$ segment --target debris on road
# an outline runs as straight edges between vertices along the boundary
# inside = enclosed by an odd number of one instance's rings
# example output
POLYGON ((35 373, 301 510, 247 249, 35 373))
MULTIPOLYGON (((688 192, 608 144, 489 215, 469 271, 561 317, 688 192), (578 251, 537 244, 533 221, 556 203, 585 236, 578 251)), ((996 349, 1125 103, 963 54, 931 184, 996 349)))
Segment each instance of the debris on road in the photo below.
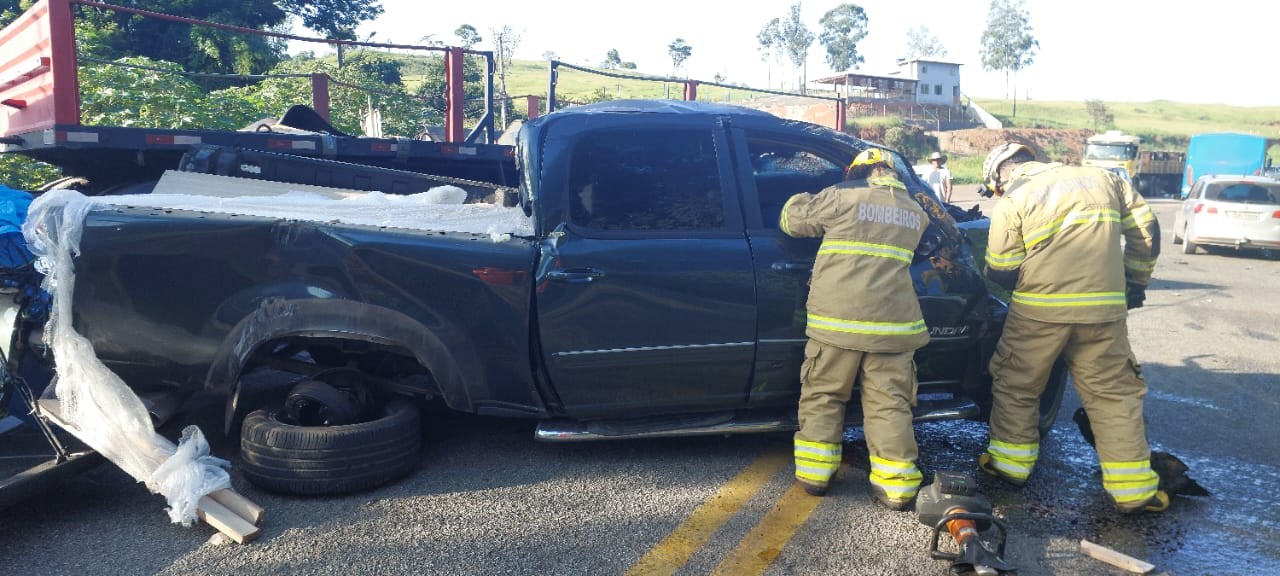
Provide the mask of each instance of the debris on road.
POLYGON ((1089 541, 1081 540, 1081 551, 1091 557, 1127 571, 1138 574, 1146 574, 1155 570, 1155 566, 1151 564, 1089 541))

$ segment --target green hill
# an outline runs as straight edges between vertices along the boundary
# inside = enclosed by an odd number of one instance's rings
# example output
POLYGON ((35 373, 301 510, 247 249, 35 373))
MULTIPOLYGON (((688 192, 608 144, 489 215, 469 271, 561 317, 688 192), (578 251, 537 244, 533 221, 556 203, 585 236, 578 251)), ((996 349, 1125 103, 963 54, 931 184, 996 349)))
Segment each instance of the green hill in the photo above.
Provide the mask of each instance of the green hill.
MULTIPOLYGON (((1280 137, 1280 107, 1242 107, 1217 104, 1186 104, 1163 100, 1147 102, 1105 102, 1105 107, 1115 117, 1111 128, 1146 137, 1157 142, 1170 138, 1186 138, 1196 134, 1227 131, 1249 133, 1272 138, 1280 137)), ((1086 110, 1084 102, 1056 101, 1018 101, 1018 117, 1012 117, 1012 101, 975 99, 974 101, 1000 119, 1008 127, 1047 128, 1082 128, 1102 130, 1109 127, 1096 127, 1086 110)))

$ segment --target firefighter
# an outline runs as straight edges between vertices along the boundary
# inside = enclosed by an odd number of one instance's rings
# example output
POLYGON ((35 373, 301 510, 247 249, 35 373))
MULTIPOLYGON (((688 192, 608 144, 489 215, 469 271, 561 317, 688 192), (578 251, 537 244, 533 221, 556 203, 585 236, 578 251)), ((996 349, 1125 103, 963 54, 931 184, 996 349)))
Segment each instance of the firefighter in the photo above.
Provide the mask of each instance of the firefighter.
POLYGON ((897 176, 891 155, 875 147, 858 153, 846 172, 846 180, 815 194, 800 193, 790 198, 781 211, 780 229, 791 237, 823 237, 815 260, 807 303, 807 343, 801 371, 802 390, 799 405, 799 430, 793 440, 797 479, 811 496, 824 496, 841 460, 845 410, 856 380, 860 383, 865 435, 870 454, 870 485, 878 501, 894 510, 906 509, 917 493, 922 475, 916 466, 917 448, 913 432, 911 407, 915 405, 916 377, 913 353, 930 340, 908 269, 929 219, 897 176))
POLYGON ((1007 143, 995 148, 983 162, 985 188, 998 197, 991 219, 986 261, 987 279, 1013 292, 1005 327, 989 366, 994 382, 989 447, 979 458, 980 469, 1014 485, 1023 486, 1036 463, 1039 447, 1037 423, 1039 399, 1057 357, 1065 358, 1083 405, 1093 424, 1105 491, 1121 512, 1160 511, 1168 507, 1168 495, 1158 489, 1158 478, 1150 465, 1150 451, 1144 428, 1143 407, 1146 386, 1130 348, 1126 323, 1127 309, 1140 307, 1159 251, 1159 226, 1153 212, 1123 179, 1103 169, 1036 162, 1032 150, 1020 144, 1007 143))

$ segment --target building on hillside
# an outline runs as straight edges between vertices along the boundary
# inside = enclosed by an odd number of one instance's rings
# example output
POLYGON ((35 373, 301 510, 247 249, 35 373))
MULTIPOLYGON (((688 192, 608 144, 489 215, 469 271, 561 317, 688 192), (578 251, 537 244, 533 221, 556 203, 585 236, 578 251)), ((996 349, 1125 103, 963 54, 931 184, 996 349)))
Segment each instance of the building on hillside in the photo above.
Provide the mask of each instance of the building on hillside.
POLYGON ((898 61, 897 69, 881 74, 850 72, 815 80, 815 83, 833 85, 837 93, 843 93, 843 97, 850 102, 888 100, 957 108, 961 107, 960 74, 960 64, 934 60, 916 59, 909 60, 903 59, 898 61))
POLYGON ((915 80, 892 74, 878 74, 847 72, 843 74, 814 80, 813 83, 833 85, 837 94, 841 94, 848 101, 864 100, 885 100, 912 101, 916 90, 916 84, 915 80))
POLYGON ((906 70, 905 74, 915 79, 917 84, 916 102, 922 104, 933 104, 946 106, 957 107, 961 105, 960 84, 960 64, 931 60, 916 59, 898 63, 900 67, 906 70))

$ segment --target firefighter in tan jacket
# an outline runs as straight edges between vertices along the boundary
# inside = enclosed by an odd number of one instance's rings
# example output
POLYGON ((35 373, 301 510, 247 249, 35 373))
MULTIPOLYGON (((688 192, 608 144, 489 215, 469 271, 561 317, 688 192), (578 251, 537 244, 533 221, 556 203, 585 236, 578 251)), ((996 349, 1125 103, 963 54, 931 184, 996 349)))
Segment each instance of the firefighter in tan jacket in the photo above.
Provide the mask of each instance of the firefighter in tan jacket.
POLYGON ((860 382, 865 435, 870 454, 870 484, 877 499, 891 509, 902 510, 915 498, 922 476, 915 464, 918 449, 913 435, 911 407, 915 404, 916 376, 912 353, 930 340, 908 269, 929 219, 895 175, 890 155, 872 147, 858 155, 850 165, 846 181, 817 193, 795 195, 784 205, 779 228, 792 237, 823 237, 815 262, 807 304, 807 342, 801 375, 802 389, 799 404, 799 429, 794 439, 796 478, 810 495, 824 495, 841 461, 845 407, 856 381, 860 382))
POLYGON ((1127 340, 1126 309, 1141 306, 1159 249, 1159 228, 1154 213, 1124 180, 1106 170, 1035 162, 1033 153, 1023 145, 1008 142, 991 151, 982 168, 987 188, 999 197, 992 215, 986 261, 988 279, 1012 291, 1010 312, 989 367, 994 379, 989 447, 979 458, 980 468, 1015 485, 1024 484, 1038 457, 1038 402, 1056 358, 1064 358, 1094 430, 1105 490, 1121 512, 1158 511, 1168 507, 1168 495, 1158 489, 1158 478, 1150 465, 1150 452, 1143 421, 1143 398, 1147 390, 1127 340))

